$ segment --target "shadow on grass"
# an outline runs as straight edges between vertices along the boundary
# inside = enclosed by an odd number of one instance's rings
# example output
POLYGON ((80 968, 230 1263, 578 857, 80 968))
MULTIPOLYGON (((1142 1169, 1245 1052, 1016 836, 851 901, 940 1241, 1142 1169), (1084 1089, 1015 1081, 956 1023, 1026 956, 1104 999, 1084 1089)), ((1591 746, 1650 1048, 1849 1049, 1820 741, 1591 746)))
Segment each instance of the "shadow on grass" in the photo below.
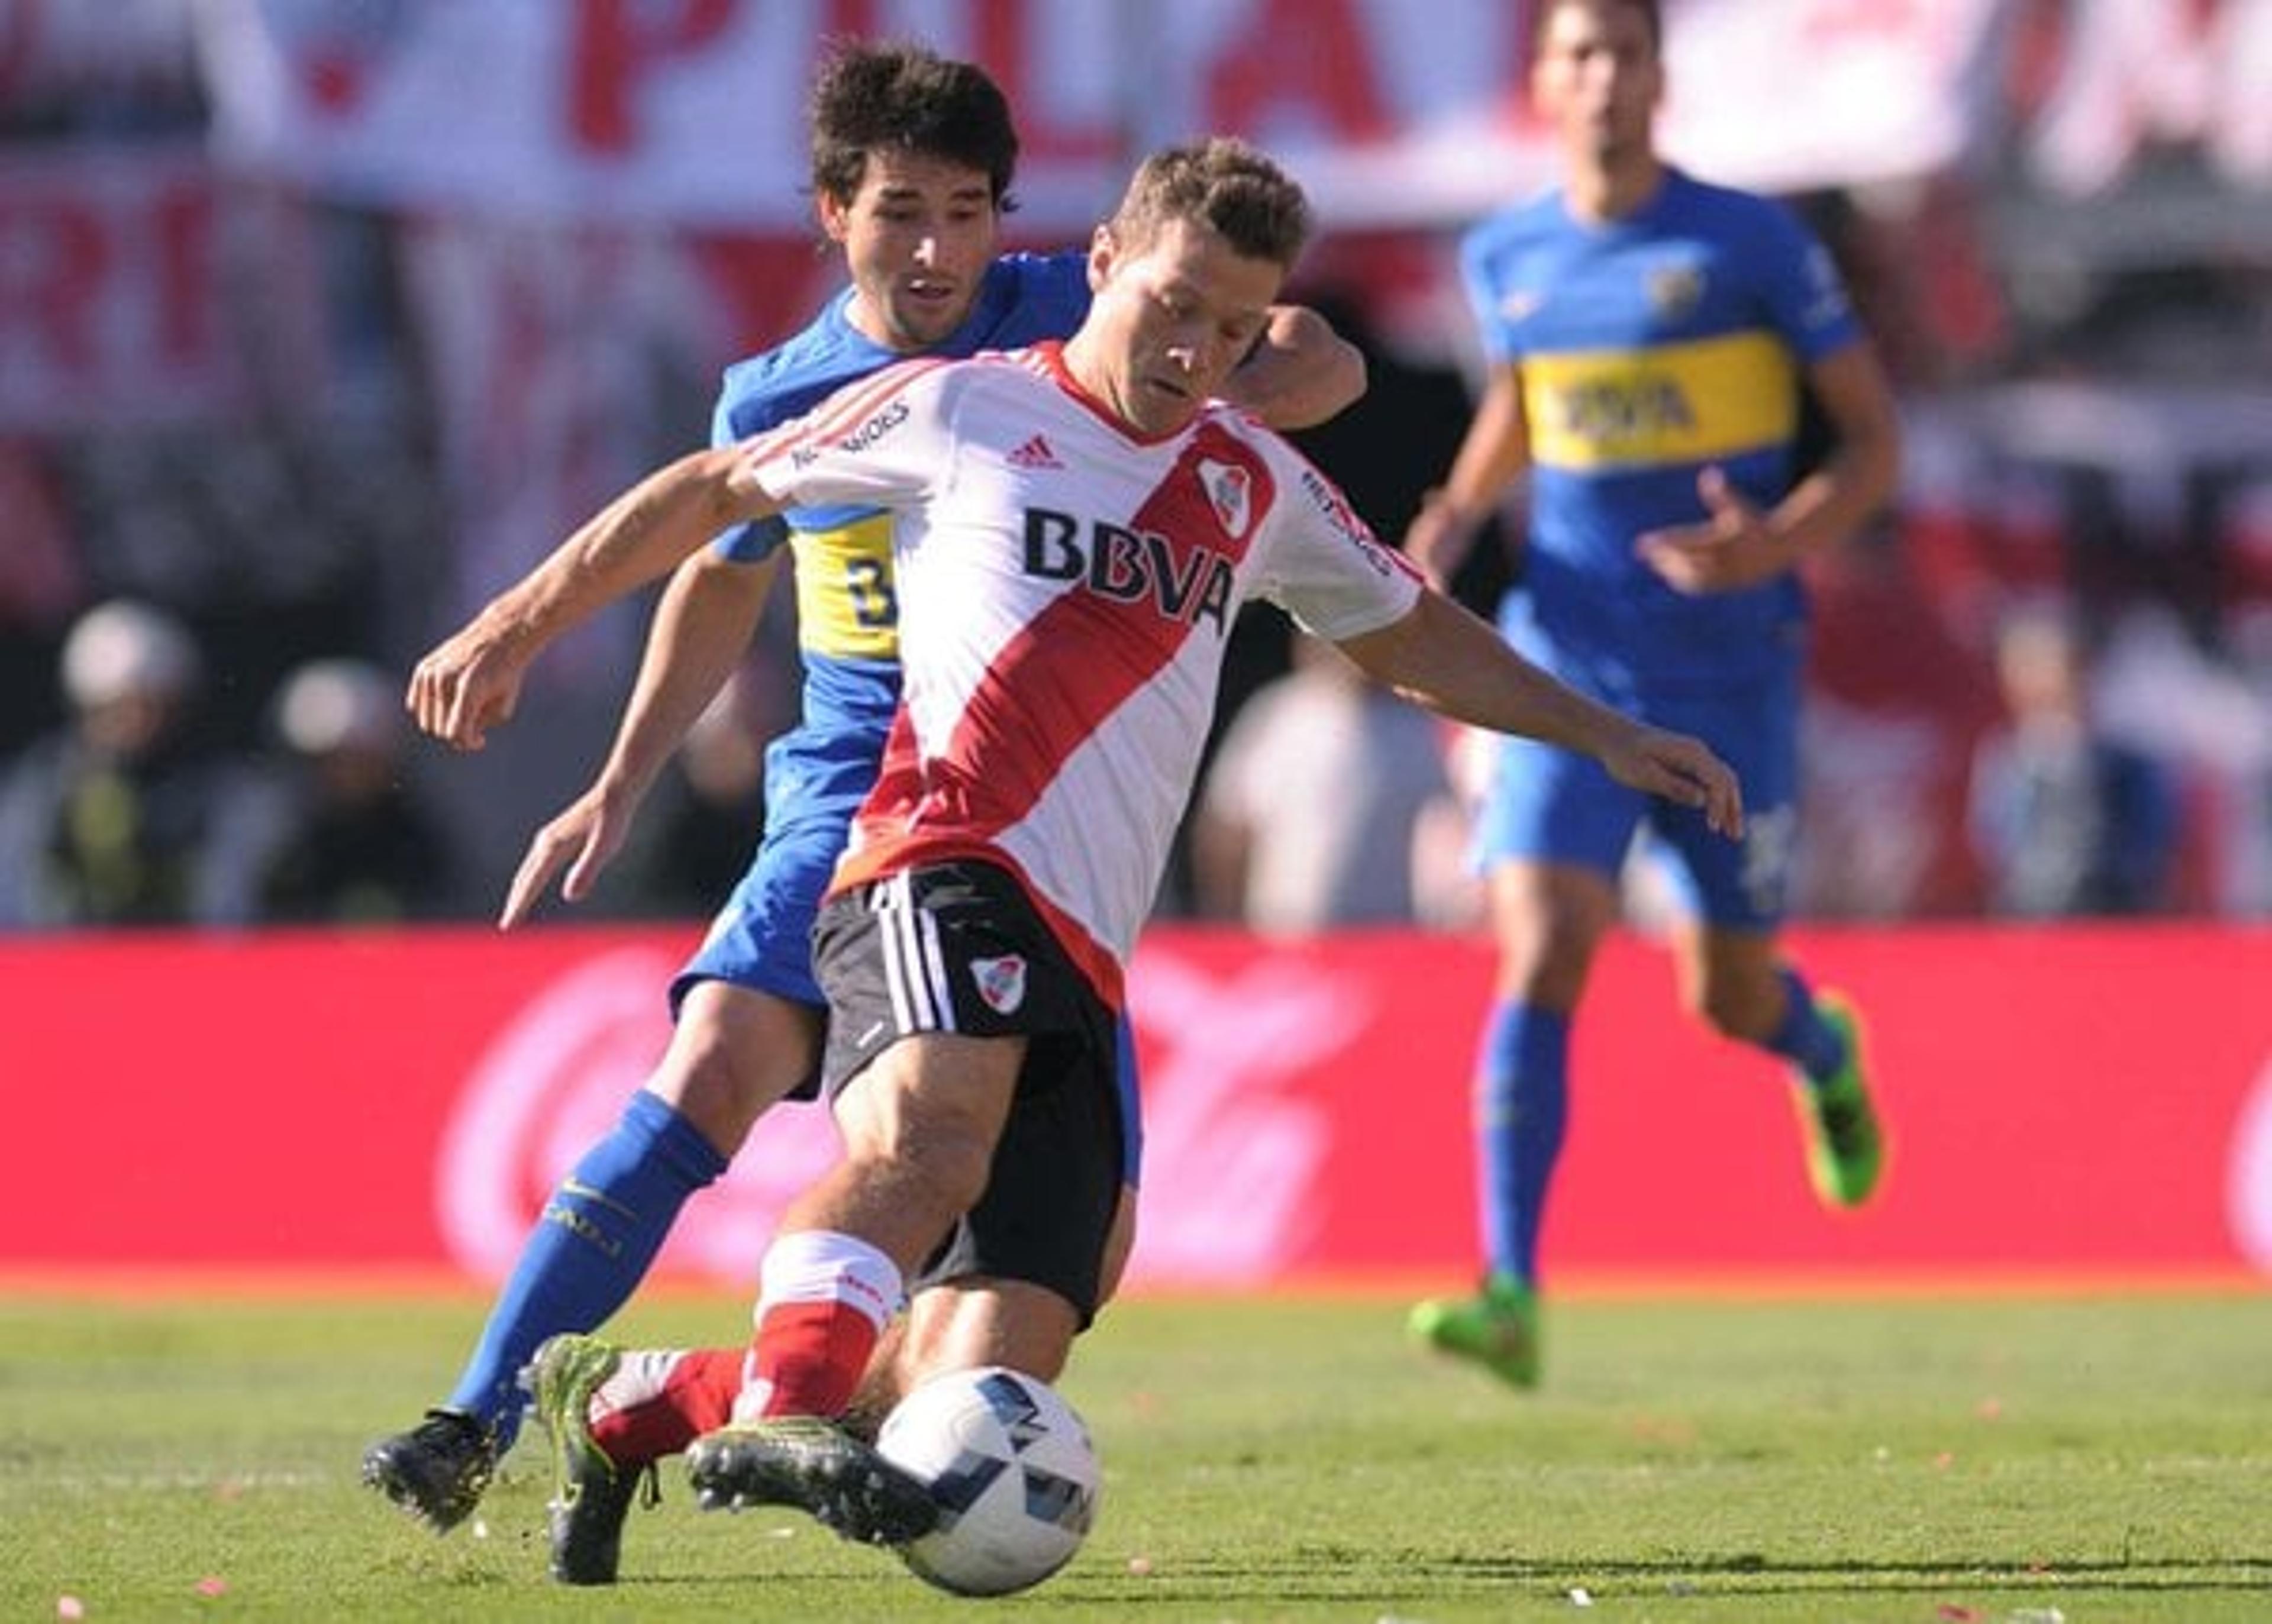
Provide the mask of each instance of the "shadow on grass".
POLYGON ((1207 1560, 1164 1565, 1137 1584, 1097 1573, 1074 1571, 1051 1583, 1053 1595, 1115 1602, 1274 1601, 1360 1602, 1421 1596, 1441 1600, 1476 1599, 1513 1590, 1557 1596, 1577 1588, 1723 1597, 1827 1594, 1934 1595, 1986 1588, 2042 1593, 2047 1599, 2075 1590, 2178 1596, 2262 1593, 2272 1585, 2272 1554, 2214 1560, 2107 1560, 2037 1565, 1955 1557, 1928 1562, 1788 1563, 1750 1553, 1655 1558, 1624 1558, 1583 1562, 1312 1547, 1292 1548, 1281 1559, 1265 1562, 1207 1560))

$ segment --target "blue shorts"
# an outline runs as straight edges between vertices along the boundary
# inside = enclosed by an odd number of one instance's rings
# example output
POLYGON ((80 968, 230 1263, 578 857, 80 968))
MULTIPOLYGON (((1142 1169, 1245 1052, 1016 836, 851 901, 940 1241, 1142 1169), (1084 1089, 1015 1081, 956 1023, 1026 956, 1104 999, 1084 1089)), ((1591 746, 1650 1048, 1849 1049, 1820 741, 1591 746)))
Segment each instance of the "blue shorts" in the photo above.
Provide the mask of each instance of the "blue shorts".
POLYGON ((768 826, 751 865, 713 921, 706 937, 669 987, 669 1000, 674 1021, 687 992, 700 981, 719 980, 825 1011, 826 1001, 815 979, 811 964, 811 926, 846 838, 846 823, 817 818, 782 828, 768 826))
POLYGON ((1783 917, 1795 853, 1800 675, 1795 662, 1783 675, 1735 693, 1662 695, 1622 707, 1653 725, 1700 737, 1738 774, 1745 812, 1745 835, 1738 842, 1710 831, 1700 812, 1652 797, 1615 782, 1593 759, 1522 737, 1498 740, 1491 782, 1476 825, 1470 856, 1480 871, 1513 860, 1592 868, 1614 879, 1639 834, 1646 858, 1663 867, 1679 906, 1693 917, 1728 929, 1773 929, 1783 917))
POLYGON ((851 820, 876 780, 896 696, 896 674, 885 685, 872 665, 839 677, 838 686, 806 702, 818 715, 775 737, 766 747, 764 775, 765 827, 750 866, 714 919, 704 942, 669 987, 669 1007, 674 1022, 688 990, 704 980, 718 980, 824 1011, 826 1000, 812 973, 812 923, 848 834, 851 820))

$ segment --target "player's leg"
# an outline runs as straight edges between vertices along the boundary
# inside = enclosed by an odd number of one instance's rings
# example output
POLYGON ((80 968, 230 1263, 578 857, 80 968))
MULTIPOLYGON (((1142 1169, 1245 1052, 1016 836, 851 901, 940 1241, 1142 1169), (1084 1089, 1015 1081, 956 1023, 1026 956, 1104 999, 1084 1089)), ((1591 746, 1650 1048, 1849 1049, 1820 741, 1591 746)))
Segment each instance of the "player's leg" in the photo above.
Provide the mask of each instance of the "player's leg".
POLYGON ((1601 939, 1618 917, 1617 872, 1640 809, 1638 799, 1587 760, 1526 740, 1501 744, 1494 778, 1478 820, 1475 849, 1485 866, 1498 964, 1491 1002, 1479 1038, 1473 1077, 1475 1150, 1485 1278, 1475 1297, 1424 1302, 1412 1312, 1410 1330, 1431 1346, 1475 1361, 1513 1386, 1533 1386, 1539 1377, 1539 1244, 1567 1113, 1569 1030, 1601 939))
POLYGON ((1884 1164, 1884 1134, 1870 1089, 1858 1014, 1842 992, 1815 990, 1802 972, 1782 954, 1777 937, 1768 932, 1715 927, 1691 923, 1676 926, 1671 936, 1685 1005, 1721 1035, 1757 1046, 1789 1065, 1812 1188, 1824 1205, 1849 1209, 1866 1203, 1879 1186, 1884 1164))
POLYGON ((373 1445, 363 1461, 364 1479, 441 1530, 455 1524, 477 1503, 497 1461, 513 1442, 526 1401, 520 1375, 542 1342, 557 1332, 590 1330, 611 1317, 641 1281, 688 1198, 716 1179, 758 1115, 810 1075, 818 1041, 815 1012, 768 994, 711 981, 689 993, 666 1055, 610 1131, 585 1152, 548 1199, 450 1396, 415 1427, 373 1445))
POLYGON ((689 991, 664 1058, 611 1133, 587 1152, 555 1190, 515 1271, 505 1284, 482 1343, 452 1402, 497 1418, 501 1431, 518 1411, 517 1378, 539 1343, 556 1331, 598 1327, 616 1313, 643 1278, 687 1198, 718 1178, 760 1114, 811 1075, 819 1042, 816 1011, 762 992, 708 980, 689 991))
POLYGON ((1657 805, 1649 813, 1650 838, 1671 857, 1682 917, 1669 931, 1682 1001, 1690 1013, 1723 1036, 1763 1049, 1789 1066, 1814 1188, 1825 1205, 1850 1209, 1866 1201, 1878 1185, 1883 1164, 1883 1135, 1868 1087, 1857 1015, 1842 994, 1817 991, 1782 952, 1779 935, 1796 849, 1797 780, 1795 675, 1757 692, 1691 700, 1655 719, 1706 738, 1738 772, 1745 787, 1747 828, 1740 842, 1717 836, 1689 809, 1657 805))
MULTIPOLYGON (((832 1002, 829 1071, 848 1156, 792 1208, 766 1260, 756 1335, 735 1426, 698 1441, 689 1453, 689 1477, 706 1506, 794 1503, 850 1538, 897 1544, 926 1529, 936 1515, 923 1486, 841 1425, 901 1282, 1026 1280, 1059 1300, 992 1334, 1036 1367, 1059 1369, 1072 1333, 1094 1314, 1125 1176, 1113 1018, 1008 875, 984 864, 953 864, 901 876, 823 909, 815 956, 832 1002)), ((1038 1300, 1015 1294, 994 1301, 1030 1310, 1038 1300)), ((916 1344, 950 1321, 915 1325, 916 1344)))
POLYGON ((520 1373, 547 1336, 591 1329, 609 1317, 638 1285, 688 1197, 718 1178, 761 1111, 816 1076, 822 998, 811 976, 809 935, 812 911, 836 849, 829 828, 817 819, 808 829, 773 834, 671 992, 675 1024, 667 1052, 613 1129, 587 1150, 549 1198, 451 1396, 415 1426, 375 1443, 363 1457, 363 1480, 443 1531, 469 1514, 518 1431, 523 1403, 520 1373))
POLYGON ((552 1574, 565 1583, 609 1583, 616 1577, 623 1523, 639 1471, 699 1440, 716 1458, 696 1456, 696 1486, 706 1504, 795 1503, 834 1525, 897 1541, 923 1531, 932 1509, 919 1484, 885 1470, 870 1448, 835 1426, 930 1240, 978 1197, 1013 1087, 1023 1040, 928 1034, 897 1043, 841 1091, 835 1102, 847 1155, 790 1206, 763 1261, 753 1340, 747 1348, 625 1353, 593 1337, 554 1337, 539 1352, 534 1373, 535 1403, 557 1448, 562 1484, 552 1513, 552 1574))
POLYGON ((981 1196, 1028 1044, 1025 1037, 926 1032, 902 1037, 841 1088, 835 1099, 846 1156, 791 1204, 764 1260, 755 1325, 732 1425, 699 1439, 689 1451, 690 1478, 706 1508, 790 1503, 850 1538, 897 1545, 927 1531, 937 1516, 925 1488, 840 1424, 909 1277, 938 1237, 981 1196))
MULTIPOLYGON (((894 1405, 925 1378, 952 1370, 1001 1364, 1054 1383, 1062 1373, 1081 1321, 1057 1291, 1021 1278, 983 1273, 918 1288, 911 1298, 908 1313, 888 1328, 844 1419, 848 1427, 871 1440, 894 1405)), ((1125 1186, 1106 1246, 1099 1290, 1099 1306, 1112 1299, 1133 1246, 1137 1190, 1125 1186)), ((992 1267, 1015 1269, 1020 1265, 1005 1260, 992 1267)))
MULTIPOLYGON (((971 1364, 1002 1363, 1053 1381, 1084 1318, 1072 1304, 1093 1291, 1100 1303, 1116 1288, 1133 1245, 1141 1141, 1132 1036, 1124 1021, 1117 1036, 1112 1095, 1057 1095, 1090 1102, 1086 1111, 1014 1107, 995 1160, 1015 1175, 989 1183, 989 1192, 917 1278, 908 1312, 887 1324, 843 1424, 856 1440, 871 1441, 888 1408, 923 1375, 971 1364), (1104 1211, 1111 1216, 1087 1220, 1087 1241, 1068 1215, 1104 1211), (1102 1251, 1093 1274, 1082 1257, 1102 1251)), ((624 1351, 586 1336, 548 1342, 536 1364, 535 1407, 558 1448, 564 1488, 552 1508, 553 1575, 569 1583, 611 1583, 616 1575, 622 1527, 643 1467, 728 1426, 744 1379, 744 1348, 624 1351)))
MULTIPOLYGON (((730 1424, 748 1351, 742 1346, 681 1350, 624 1350, 591 1336, 564 1336, 545 1343, 532 1369, 533 1409, 553 1441, 559 1487, 549 1508, 552 1577, 564 1583, 611 1584, 618 1574, 623 1524, 643 1481, 652 1488, 654 1463, 730 1424)), ((1053 1382, 1061 1373, 1081 1320, 1074 1306, 1055 1291, 1024 1280, 977 1276, 917 1288, 906 1313, 888 1324, 842 1423, 855 1438, 871 1442, 890 1409, 924 1377, 953 1369, 1002 1364, 1053 1382)), ((1128 1187, 1108 1241, 1102 1291, 1108 1298, 1125 1268, 1134 1233, 1135 1191, 1128 1187)))
POLYGON ((871 1438, 892 1407, 926 1377, 957 1369, 1001 1364, 1052 1382, 1062 1373, 1074 1336, 1116 1293, 1134 1247, 1143 1146, 1138 1059, 1132 1025, 1124 1013, 1112 1022, 1110 1074, 1098 1066, 1104 1007, 1088 1002, 1092 1028, 1084 1035, 1042 1037, 1027 1066, 1042 1089, 1013 1103, 985 1194, 928 1261, 907 1313, 886 1335, 846 1420, 871 1438))

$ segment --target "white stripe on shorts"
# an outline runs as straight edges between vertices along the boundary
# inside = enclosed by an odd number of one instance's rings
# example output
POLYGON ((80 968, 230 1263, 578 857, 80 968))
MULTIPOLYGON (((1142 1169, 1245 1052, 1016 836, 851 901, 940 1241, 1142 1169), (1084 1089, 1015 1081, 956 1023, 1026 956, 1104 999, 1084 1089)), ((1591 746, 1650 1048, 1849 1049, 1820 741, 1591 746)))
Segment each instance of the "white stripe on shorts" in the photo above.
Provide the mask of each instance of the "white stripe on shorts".
POLYGON ((873 909, 886 918, 879 934, 894 1020, 901 1032, 957 1030, 954 1011, 946 979, 948 970, 938 938, 936 920, 913 903, 912 875, 902 872, 879 881, 873 909))

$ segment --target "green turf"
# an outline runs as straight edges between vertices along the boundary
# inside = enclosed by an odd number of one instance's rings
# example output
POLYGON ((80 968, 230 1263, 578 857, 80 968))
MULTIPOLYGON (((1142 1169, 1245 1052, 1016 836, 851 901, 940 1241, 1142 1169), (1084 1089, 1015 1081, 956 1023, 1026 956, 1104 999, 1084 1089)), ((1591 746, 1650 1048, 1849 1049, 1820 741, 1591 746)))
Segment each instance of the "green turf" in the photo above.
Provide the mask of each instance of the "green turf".
MULTIPOLYGON (((922 1620, 996 1613, 1059 1620, 2251 1620, 2272 1618, 2272 1297, 2233 1295, 2060 1300, 1773 1302, 1581 1299, 1551 1308, 1545 1387, 1517 1396, 1408 1348, 1393 1300, 1135 1301, 1115 1310, 1085 1343, 1065 1388, 1096 1432, 1107 1470, 1101 1524, 1071 1568, 1027 1597, 979 1604, 928 1591, 884 1553, 848 1545, 786 1513, 699 1514, 671 1471, 661 1508, 634 1514, 620 1587, 569 1592, 543 1578, 542 1456, 525 1444, 472 1529, 437 1540, 356 1486, 355 1460, 370 1437, 407 1422, 449 1377, 479 1318, 473 1299, 108 1303, 17 1298, 0 1306, 0 1619, 52 1620, 67 1595, 102 1620, 922 1620)), ((619 1328, 649 1341, 719 1340, 744 1322, 737 1304, 675 1298, 635 1309, 619 1328)))

